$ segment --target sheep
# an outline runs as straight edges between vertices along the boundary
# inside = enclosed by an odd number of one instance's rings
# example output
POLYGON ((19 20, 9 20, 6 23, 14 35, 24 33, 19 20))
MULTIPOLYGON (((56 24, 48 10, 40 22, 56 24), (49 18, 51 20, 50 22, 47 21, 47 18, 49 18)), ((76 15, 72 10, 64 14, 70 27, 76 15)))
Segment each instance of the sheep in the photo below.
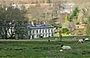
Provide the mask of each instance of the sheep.
POLYGON ((79 42, 82 43, 86 40, 84 39, 79 39, 79 42))
POLYGON ((67 46, 61 45, 61 48, 65 50, 68 50, 73 49, 69 46, 67 46))
POLYGON ((90 38, 87 38, 83 39, 79 39, 79 42, 82 43, 85 41, 88 41, 89 39, 90 38))
POLYGON ((90 38, 85 38, 85 41, 88 41, 89 39, 90 38))

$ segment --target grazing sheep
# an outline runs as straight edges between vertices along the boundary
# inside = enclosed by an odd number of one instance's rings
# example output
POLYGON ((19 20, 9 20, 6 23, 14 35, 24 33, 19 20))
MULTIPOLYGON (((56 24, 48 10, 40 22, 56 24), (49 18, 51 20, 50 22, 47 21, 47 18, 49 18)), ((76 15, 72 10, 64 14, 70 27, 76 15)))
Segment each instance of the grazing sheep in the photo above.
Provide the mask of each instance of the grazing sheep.
POLYGON ((79 39, 80 44, 81 43, 85 43, 84 42, 89 40, 89 38, 84 38, 86 39, 79 39))
POLYGON ((65 50, 70 50, 71 48, 72 47, 68 46, 61 45, 61 48, 65 50))
POLYGON ((86 40, 84 39, 79 39, 79 42, 82 43, 86 40))
POLYGON ((90 38, 85 38, 85 41, 88 41, 89 39, 90 38))

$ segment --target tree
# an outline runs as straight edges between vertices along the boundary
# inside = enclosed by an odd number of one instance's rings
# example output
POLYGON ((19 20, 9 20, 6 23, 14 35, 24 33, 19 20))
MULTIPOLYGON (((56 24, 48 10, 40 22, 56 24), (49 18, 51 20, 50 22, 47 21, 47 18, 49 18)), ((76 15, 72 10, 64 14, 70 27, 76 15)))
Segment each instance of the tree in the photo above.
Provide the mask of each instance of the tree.
POLYGON ((69 20, 71 20, 75 18, 76 19, 77 19, 79 11, 78 7, 76 7, 71 13, 69 17, 69 20))
MULTIPOLYGON (((2 38, 7 38, 5 39, 10 38, 11 38, 15 37, 16 31, 17 31, 16 28, 17 26, 17 30, 22 24, 24 24, 20 22, 25 20, 23 19, 27 19, 23 16, 25 15, 25 11, 23 10, 18 9, 20 8, 15 8, 11 6, 7 7, 0 7, 0 28, 1 26, 0 31, 1 29, 0 34, 2 38), (19 24, 20 26, 18 26, 19 24), (18 24, 18 22, 19 22, 19 23, 18 24)), ((19 32, 19 31, 18 30, 18 32, 19 32)))
POLYGON ((69 32, 68 28, 62 28, 62 33, 65 34, 69 34, 69 32))
POLYGON ((61 32, 62 25, 60 24, 54 24, 52 25, 56 28, 57 32, 58 34, 59 32, 59 38, 61 42, 62 40, 62 30, 61 32))

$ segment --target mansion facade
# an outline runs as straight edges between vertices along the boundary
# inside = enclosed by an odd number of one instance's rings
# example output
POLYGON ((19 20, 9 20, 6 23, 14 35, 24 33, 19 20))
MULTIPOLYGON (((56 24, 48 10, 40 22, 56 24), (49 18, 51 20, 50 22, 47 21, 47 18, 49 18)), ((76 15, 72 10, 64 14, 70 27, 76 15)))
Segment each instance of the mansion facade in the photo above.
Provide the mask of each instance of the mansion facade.
POLYGON ((44 38, 49 37, 53 37, 53 36, 55 29, 53 26, 51 26, 44 24, 39 24, 41 25, 30 26, 29 24, 28 29, 28 33, 29 39, 38 38, 44 38))

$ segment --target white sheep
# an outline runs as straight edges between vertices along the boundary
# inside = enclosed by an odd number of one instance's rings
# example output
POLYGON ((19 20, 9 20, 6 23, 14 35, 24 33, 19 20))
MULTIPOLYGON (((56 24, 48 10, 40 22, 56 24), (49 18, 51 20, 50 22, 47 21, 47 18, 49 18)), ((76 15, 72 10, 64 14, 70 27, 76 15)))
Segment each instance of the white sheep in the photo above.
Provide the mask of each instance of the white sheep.
POLYGON ((61 48, 65 50, 68 50, 73 49, 69 46, 67 46, 61 45, 61 48))
POLYGON ((89 39, 90 38, 85 38, 85 41, 88 41, 89 39))
POLYGON ((89 39, 90 38, 87 38, 83 39, 79 39, 79 42, 82 43, 85 41, 88 41, 89 39))
POLYGON ((86 40, 83 39, 79 39, 79 42, 82 43, 86 40))

